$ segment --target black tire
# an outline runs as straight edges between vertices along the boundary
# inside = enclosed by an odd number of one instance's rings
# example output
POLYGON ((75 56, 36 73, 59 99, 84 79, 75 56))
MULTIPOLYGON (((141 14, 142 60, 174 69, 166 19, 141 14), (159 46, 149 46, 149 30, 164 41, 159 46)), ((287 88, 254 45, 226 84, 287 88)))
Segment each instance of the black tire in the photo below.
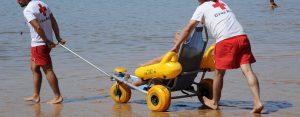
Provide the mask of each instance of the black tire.
POLYGON ((203 96, 204 96, 208 98, 208 99, 212 99, 213 97, 213 80, 209 78, 204 78, 206 79, 201 80, 201 82, 200 82, 198 90, 199 90, 198 98, 201 103, 204 104, 203 99, 202 100, 203 96))

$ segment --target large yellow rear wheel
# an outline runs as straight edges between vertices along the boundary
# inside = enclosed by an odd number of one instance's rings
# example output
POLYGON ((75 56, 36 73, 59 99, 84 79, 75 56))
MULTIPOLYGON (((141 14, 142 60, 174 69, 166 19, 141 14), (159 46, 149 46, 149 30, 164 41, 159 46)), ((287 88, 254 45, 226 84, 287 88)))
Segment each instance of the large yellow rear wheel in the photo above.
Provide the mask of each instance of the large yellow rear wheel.
POLYGON ((116 83, 114 84, 113 84, 110 90, 110 94, 112 99, 113 100, 118 103, 127 103, 131 97, 131 92, 130 88, 126 85, 122 83, 116 83))
POLYGON ((170 91, 165 87, 161 85, 155 85, 151 87, 148 92, 147 97, 147 104, 149 109, 153 111, 157 111, 160 112, 168 110, 169 106, 170 106, 171 96, 170 91))
POLYGON ((208 99, 212 99, 213 97, 213 80, 208 78, 201 80, 200 84, 199 85, 199 91, 200 93, 198 94, 198 98, 201 103, 204 104, 204 102, 202 98, 203 98, 203 96, 207 97, 208 99))

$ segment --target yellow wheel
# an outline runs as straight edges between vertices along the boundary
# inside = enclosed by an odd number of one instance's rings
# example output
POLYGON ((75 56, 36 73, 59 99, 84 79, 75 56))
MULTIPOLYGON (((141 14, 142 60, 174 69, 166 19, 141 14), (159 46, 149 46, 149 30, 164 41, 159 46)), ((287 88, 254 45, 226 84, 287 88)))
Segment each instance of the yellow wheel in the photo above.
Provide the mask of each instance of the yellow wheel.
POLYGON ((153 111, 157 111, 160 112, 165 111, 169 108, 171 99, 171 95, 169 90, 165 87, 161 85, 155 85, 151 87, 148 92, 147 97, 147 104, 149 109, 153 111))
POLYGON ((204 104, 203 99, 202 100, 203 96, 204 96, 208 98, 208 99, 212 99, 213 97, 213 80, 208 78, 201 80, 200 84, 199 85, 199 89, 198 89, 200 93, 198 94, 198 98, 201 103, 204 104))
POLYGON ((112 99, 113 100, 118 103, 124 103, 128 102, 131 97, 131 92, 130 88, 126 85, 122 83, 117 83, 113 84, 110 90, 110 94, 112 99))

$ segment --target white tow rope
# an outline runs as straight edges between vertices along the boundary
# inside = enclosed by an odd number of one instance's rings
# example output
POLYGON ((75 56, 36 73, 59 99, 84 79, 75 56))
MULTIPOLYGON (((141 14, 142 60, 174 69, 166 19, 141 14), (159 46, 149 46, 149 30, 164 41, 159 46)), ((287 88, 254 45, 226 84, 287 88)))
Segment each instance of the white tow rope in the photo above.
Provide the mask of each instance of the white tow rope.
POLYGON ((99 71, 110 77, 115 79, 120 82, 122 82, 128 85, 128 86, 141 92, 147 94, 148 92, 144 90, 140 89, 136 86, 135 86, 129 82, 114 75, 110 75, 98 67, 87 60, 76 53, 62 44, 60 43, 58 43, 58 44, 67 50, 81 59, 89 64, 95 68, 99 71))
POLYGON ((98 67, 87 60, 76 53, 70 49, 60 43, 58 43, 58 44, 67 50, 81 59, 89 64, 95 68, 99 71, 100 71, 106 75, 110 77, 112 76, 110 75, 98 67))

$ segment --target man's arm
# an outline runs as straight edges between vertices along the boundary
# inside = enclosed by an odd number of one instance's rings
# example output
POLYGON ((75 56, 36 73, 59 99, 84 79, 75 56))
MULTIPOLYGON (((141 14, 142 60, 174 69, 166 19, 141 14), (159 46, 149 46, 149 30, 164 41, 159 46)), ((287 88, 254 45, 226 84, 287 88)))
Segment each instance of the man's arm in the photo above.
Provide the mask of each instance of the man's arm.
POLYGON ((62 44, 65 44, 65 40, 63 40, 60 36, 60 32, 58 24, 53 14, 50 15, 51 23, 52 27, 55 35, 58 42, 62 44))
POLYGON ((61 40, 59 28, 55 18, 52 13, 50 16, 50 17, 53 30, 57 40, 59 40, 57 41, 61 40))
POLYGON ((158 63, 161 61, 164 56, 164 55, 157 57, 150 60, 140 65, 141 66, 146 66, 158 63))
POLYGON ((44 30, 37 19, 34 19, 29 22, 32 26, 34 29, 46 44, 49 48, 54 48, 55 46, 55 44, 47 39, 46 35, 44 30))
POLYGON ((38 34, 47 45, 51 48, 55 47, 55 44, 47 39, 47 38, 44 31, 39 22, 37 19, 34 19, 29 22, 38 34))
POLYGON ((185 26, 178 39, 177 40, 175 36, 175 40, 176 40, 174 45, 170 51, 178 52, 179 49, 182 42, 184 42, 189 36, 196 26, 198 25, 199 21, 194 20, 190 20, 188 24, 185 26))
POLYGON ((34 19, 29 22, 38 34, 42 39, 43 41, 47 43, 49 41, 46 36, 44 31, 37 19, 34 19))

